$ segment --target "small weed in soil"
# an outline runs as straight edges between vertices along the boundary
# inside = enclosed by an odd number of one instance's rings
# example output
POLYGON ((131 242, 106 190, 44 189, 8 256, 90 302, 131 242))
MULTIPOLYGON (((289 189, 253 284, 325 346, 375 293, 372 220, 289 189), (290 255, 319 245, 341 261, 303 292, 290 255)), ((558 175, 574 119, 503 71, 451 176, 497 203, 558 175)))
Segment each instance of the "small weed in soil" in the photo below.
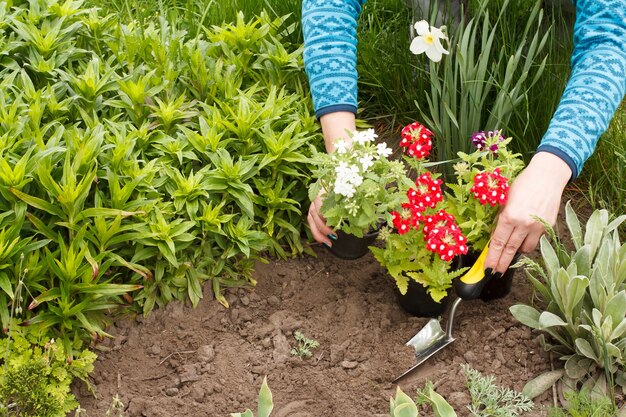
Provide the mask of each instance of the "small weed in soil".
POLYGON ((307 358, 312 356, 311 350, 319 347, 319 342, 313 339, 309 339, 300 331, 294 331, 294 337, 298 343, 298 346, 292 349, 290 353, 294 356, 298 356, 302 359, 306 357, 307 358))
POLYGON ((517 416, 532 409, 534 405, 532 401, 523 394, 505 387, 499 387, 495 385, 493 376, 484 376, 479 372, 471 367, 467 364, 462 364, 462 370, 467 382, 467 386, 472 399, 471 403, 468 407, 473 416, 480 417, 508 417, 517 416))

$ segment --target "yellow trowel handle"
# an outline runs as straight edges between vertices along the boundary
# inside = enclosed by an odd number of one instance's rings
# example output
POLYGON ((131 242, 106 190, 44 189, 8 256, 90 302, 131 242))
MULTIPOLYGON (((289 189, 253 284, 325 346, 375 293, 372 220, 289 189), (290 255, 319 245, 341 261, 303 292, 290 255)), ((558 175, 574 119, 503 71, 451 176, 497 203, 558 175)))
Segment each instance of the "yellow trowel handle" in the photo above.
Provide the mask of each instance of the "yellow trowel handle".
POLYGON ((489 241, 474 264, 466 273, 457 280, 455 280, 454 285, 456 293, 461 299, 467 300, 471 300, 479 298, 485 285, 493 279, 493 273, 485 274, 484 268, 484 264, 488 251, 489 241))

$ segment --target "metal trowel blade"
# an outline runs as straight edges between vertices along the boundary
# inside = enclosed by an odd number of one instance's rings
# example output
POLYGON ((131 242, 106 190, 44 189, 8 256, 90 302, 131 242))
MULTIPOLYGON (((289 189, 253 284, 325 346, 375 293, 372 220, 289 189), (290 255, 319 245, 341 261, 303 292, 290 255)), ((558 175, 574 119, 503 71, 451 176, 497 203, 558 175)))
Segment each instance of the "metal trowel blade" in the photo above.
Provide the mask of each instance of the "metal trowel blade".
POLYGON ((431 319, 413 338, 405 344, 414 348, 416 357, 416 364, 391 382, 395 383, 410 373, 418 367, 425 361, 437 352, 456 340, 444 332, 438 319, 431 319))

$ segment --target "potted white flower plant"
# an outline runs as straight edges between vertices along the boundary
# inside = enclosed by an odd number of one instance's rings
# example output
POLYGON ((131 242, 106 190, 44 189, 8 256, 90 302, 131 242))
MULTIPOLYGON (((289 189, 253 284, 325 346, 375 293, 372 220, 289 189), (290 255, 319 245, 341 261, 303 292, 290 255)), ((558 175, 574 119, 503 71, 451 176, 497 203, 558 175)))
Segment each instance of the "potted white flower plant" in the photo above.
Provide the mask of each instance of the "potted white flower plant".
POLYGON ((330 249, 333 254, 344 259, 355 259, 367 254, 369 245, 375 240, 381 225, 391 219, 390 210, 398 204, 396 189, 397 185, 407 181, 405 166, 401 162, 388 159, 392 151, 384 142, 376 143, 377 136, 372 128, 361 131, 355 131, 350 134, 351 142, 341 139, 335 140, 335 151, 331 154, 319 152, 314 155, 314 181, 308 190, 312 201, 320 192, 323 196, 323 203, 320 211, 326 222, 336 233, 337 238, 330 249))

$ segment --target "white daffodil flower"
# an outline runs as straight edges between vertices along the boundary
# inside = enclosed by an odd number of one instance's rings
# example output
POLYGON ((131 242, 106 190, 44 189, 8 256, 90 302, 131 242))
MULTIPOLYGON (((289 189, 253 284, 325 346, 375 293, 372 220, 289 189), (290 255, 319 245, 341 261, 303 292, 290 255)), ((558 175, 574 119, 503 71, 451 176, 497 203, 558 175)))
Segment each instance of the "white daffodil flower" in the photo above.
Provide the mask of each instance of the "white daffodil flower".
POLYGON ((442 38, 447 41, 447 37, 440 29, 430 26, 427 21, 423 20, 415 23, 414 26, 418 36, 411 42, 410 49, 413 54, 420 54, 425 52, 428 58, 435 62, 439 62, 442 58, 443 54, 449 54, 448 50, 445 50, 441 42, 442 38))

